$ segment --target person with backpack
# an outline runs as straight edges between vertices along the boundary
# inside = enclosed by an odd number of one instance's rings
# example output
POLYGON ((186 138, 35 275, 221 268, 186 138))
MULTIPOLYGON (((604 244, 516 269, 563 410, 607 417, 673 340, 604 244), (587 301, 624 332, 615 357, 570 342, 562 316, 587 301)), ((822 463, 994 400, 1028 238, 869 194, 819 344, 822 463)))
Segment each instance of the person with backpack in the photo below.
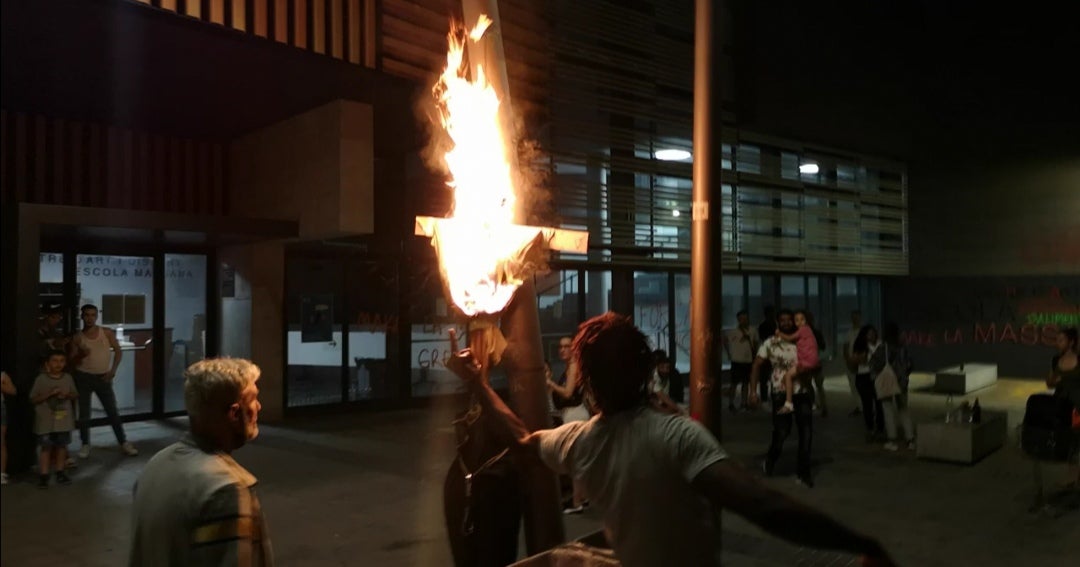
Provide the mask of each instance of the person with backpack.
MULTIPOLYGON (((898 389, 877 390, 883 413, 886 436, 885 451, 896 451, 899 447, 897 442, 898 428, 898 420, 904 431, 908 449, 915 449, 915 433, 908 407, 908 393, 909 381, 912 365, 906 346, 902 343, 897 324, 889 322, 884 325, 882 334, 883 344, 873 352, 868 363, 876 388, 879 383, 878 379, 887 368, 892 372, 898 389)), ((888 382, 893 378, 885 376, 888 382)))

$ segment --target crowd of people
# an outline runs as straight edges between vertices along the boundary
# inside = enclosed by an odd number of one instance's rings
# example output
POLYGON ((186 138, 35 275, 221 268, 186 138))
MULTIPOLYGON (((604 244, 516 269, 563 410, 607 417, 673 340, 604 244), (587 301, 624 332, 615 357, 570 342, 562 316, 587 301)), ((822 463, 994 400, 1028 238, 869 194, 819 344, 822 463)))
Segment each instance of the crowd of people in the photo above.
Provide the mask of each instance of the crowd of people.
MULTIPOLYGON (((893 565, 882 544, 771 488, 734 463, 710 432, 682 412, 683 380, 664 351, 655 351, 629 318, 609 312, 584 322, 575 335, 559 339, 559 357, 564 369, 556 379, 547 367, 552 409, 562 421, 556 428, 530 432, 494 391, 469 350, 459 350, 451 332, 452 357, 446 366, 463 380, 500 438, 513 440, 509 448, 515 459, 534 460, 567 477, 572 487, 566 513, 578 513, 590 504, 598 510, 609 541, 623 565, 716 565, 719 561, 715 524, 720 508, 728 509, 777 536, 801 545, 863 554, 865 565, 893 565)), ((258 435, 260 369, 245 359, 213 358, 195 363, 185 371, 184 398, 191 431, 179 441, 157 453, 145 466, 134 489, 130 565, 272 565, 272 550, 253 476, 230 456, 258 435)), ((820 379, 823 342, 809 313, 781 309, 757 329, 750 328, 747 312, 738 313, 738 327, 725 335, 724 345, 733 363, 732 374, 744 408, 759 408, 767 397, 774 431, 762 471, 769 476, 793 427, 798 431, 797 480, 813 487, 810 459, 815 408, 828 415, 820 379)), ((83 331, 70 338, 58 336, 46 322, 42 329, 42 366, 29 391, 40 452, 39 486, 47 487, 53 471, 57 483, 70 483, 66 450, 77 423, 85 431, 89 393, 97 394, 111 417, 118 442, 128 447, 109 392, 121 355, 112 333, 96 325, 96 307, 82 307, 83 331)), ((881 433, 885 449, 894 451, 914 440, 907 396, 912 362, 895 325, 886 324, 881 335, 852 312, 853 330, 842 352, 860 402, 869 440, 881 433)), ((1047 384, 1080 408, 1080 360, 1076 329, 1061 331, 1047 384)), ((1 380, 5 396, 16 394, 15 384, 5 372, 1 380)), ((84 432, 82 457, 88 457, 90 446, 84 432)))
MULTIPOLYGON (((68 454, 73 432, 78 429, 81 443, 78 455, 80 460, 89 459, 92 448, 90 434, 92 396, 96 395, 111 425, 122 453, 128 456, 138 455, 138 449, 127 441, 112 385, 123 355, 114 331, 98 325, 98 307, 88 303, 80 308, 82 328, 69 336, 62 329, 62 311, 52 305, 43 309, 41 322, 36 334, 38 345, 36 353, 37 372, 32 378, 18 381, 27 391, 26 398, 33 410, 28 417, 38 450, 38 488, 47 489, 54 478, 57 484, 70 484, 72 470, 78 467, 78 460, 68 454)), ((7 430, 9 417, 6 402, 3 406, 3 484, 7 484, 7 430)), ((17 396, 20 390, 15 381, 6 371, 3 375, 3 391, 5 398, 17 396)))
MULTIPOLYGON (((808 311, 777 310, 766 306, 764 320, 757 328, 751 327, 748 311, 737 312, 737 326, 725 332, 723 338, 724 351, 730 363, 729 411, 754 410, 769 407, 777 419, 770 455, 777 454, 793 423, 800 430, 800 454, 809 451, 812 427, 809 422, 816 411, 825 419, 829 414, 823 362, 827 350, 824 335, 814 324, 813 314, 808 311)), ((907 403, 909 380, 914 365, 896 324, 886 324, 881 335, 873 325, 863 325, 861 311, 851 311, 850 327, 840 348, 851 394, 857 403, 848 416, 864 418, 867 443, 881 442, 885 450, 896 452, 902 445, 914 450, 914 430, 907 403), (890 381, 886 392, 880 378, 882 374, 895 377, 895 384, 890 381)), ((813 482, 805 470, 799 473, 799 480, 809 485, 813 482)), ((771 471, 773 456, 765 460, 766 473, 771 471)))

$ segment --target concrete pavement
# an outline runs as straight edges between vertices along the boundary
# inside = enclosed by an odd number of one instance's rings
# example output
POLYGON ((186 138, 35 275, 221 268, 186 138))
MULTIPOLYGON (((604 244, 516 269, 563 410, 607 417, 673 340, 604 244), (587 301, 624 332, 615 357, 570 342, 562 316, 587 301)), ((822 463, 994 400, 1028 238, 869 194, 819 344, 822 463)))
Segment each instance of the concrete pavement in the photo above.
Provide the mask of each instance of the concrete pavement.
MULTIPOLYGON (((293 420, 282 426, 263 426, 259 440, 236 454, 237 460, 257 474, 279 566, 438 566, 451 564, 442 521, 442 482, 453 453, 453 434, 448 422, 456 407, 445 404, 428 409, 378 413, 335 414, 293 420)), ((883 540, 903 565, 1073 565, 1080 557, 1080 513, 1073 511, 1057 519, 1026 512, 1033 492, 1031 466, 1011 444, 972 467, 920 461, 909 450, 891 454, 864 442, 861 420, 845 417, 853 405, 844 378, 833 378, 827 384, 832 417, 816 420, 814 455, 817 486, 810 491, 793 483, 795 443, 791 438, 770 485, 790 493, 883 540)), ((91 567, 125 565, 131 488, 146 459, 182 434, 185 423, 180 419, 128 425, 127 432, 143 453, 137 458, 124 458, 111 442, 108 428, 95 429, 96 452, 77 471, 72 485, 39 492, 28 478, 2 488, 0 563, 6 567, 65 564, 91 567)), ((725 565, 855 565, 853 556, 791 547, 726 512, 724 526, 725 565)), ((741 462, 754 471, 769 439, 769 417, 764 411, 723 415, 724 446, 741 462)), ((1035 382, 1007 381, 978 393, 983 407, 1010 410, 1010 430, 1018 421, 1028 392, 1040 389, 1035 382)), ((911 402, 918 422, 944 410, 944 397, 914 392, 911 402)), ((600 527, 596 518, 587 514, 565 518, 569 537, 579 537, 600 527)), ((1048 485, 1064 480, 1064 467, 1050 467, 1047 474, 1048 485)))

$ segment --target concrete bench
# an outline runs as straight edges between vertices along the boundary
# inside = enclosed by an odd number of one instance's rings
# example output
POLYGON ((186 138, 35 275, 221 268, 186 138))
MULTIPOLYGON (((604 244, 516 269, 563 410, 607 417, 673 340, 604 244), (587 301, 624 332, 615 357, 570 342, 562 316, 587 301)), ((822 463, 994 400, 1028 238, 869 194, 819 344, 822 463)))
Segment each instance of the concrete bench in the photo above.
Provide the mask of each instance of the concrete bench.
POLYGON ((996 383, 998 378, 997 364, 973 363, 966 363, 962 365, 949 367, 938 370, 935 376, 934 391, 942 393, 955 394, 966 394, 976 390, 988 387, 996 383))
POLYGON ((982 422, 977 424, 962 422, 945 423, 944 414, 934 421, 919 423, 917 427, 917 444, 916 453, 919 458, 966 464, 973 464, 1003 446, 1007 439, 1007 412, 982 410, 982 422))

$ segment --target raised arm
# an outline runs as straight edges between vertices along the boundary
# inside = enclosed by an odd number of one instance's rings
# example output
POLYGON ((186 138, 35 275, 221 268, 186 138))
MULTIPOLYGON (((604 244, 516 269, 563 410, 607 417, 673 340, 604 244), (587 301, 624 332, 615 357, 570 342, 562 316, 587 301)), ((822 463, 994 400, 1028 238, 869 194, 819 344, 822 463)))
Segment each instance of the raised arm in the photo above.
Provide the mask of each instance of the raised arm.
MULTIPOLYGON (((538 442, 536 437, 502 400, 494 391, 481 374, 479 364, 469 349, 458 350, 456 331, 451 328, 450 333, 451 348, 454 353, 447 362, 447 367, 464 381, 469 389, 476 395, 484 411, 495 417, 494 421, 505 437, 516 441, 514 447, 522 453, 538 456, 538 442)), ((568 375, 568 384, 571 379, 568 375)))
POLYGON ((774 535, 799 545, 825 549, 837 549, 865 556, 864 565, 889 566, 894 565, 882 546, 875 539, 852 530, 828 516, 778 491, 769 488, 737 466, 724 460, 708 466, 693 479, 693 486, 707 497, 716 509, 727 508, 774 535))

